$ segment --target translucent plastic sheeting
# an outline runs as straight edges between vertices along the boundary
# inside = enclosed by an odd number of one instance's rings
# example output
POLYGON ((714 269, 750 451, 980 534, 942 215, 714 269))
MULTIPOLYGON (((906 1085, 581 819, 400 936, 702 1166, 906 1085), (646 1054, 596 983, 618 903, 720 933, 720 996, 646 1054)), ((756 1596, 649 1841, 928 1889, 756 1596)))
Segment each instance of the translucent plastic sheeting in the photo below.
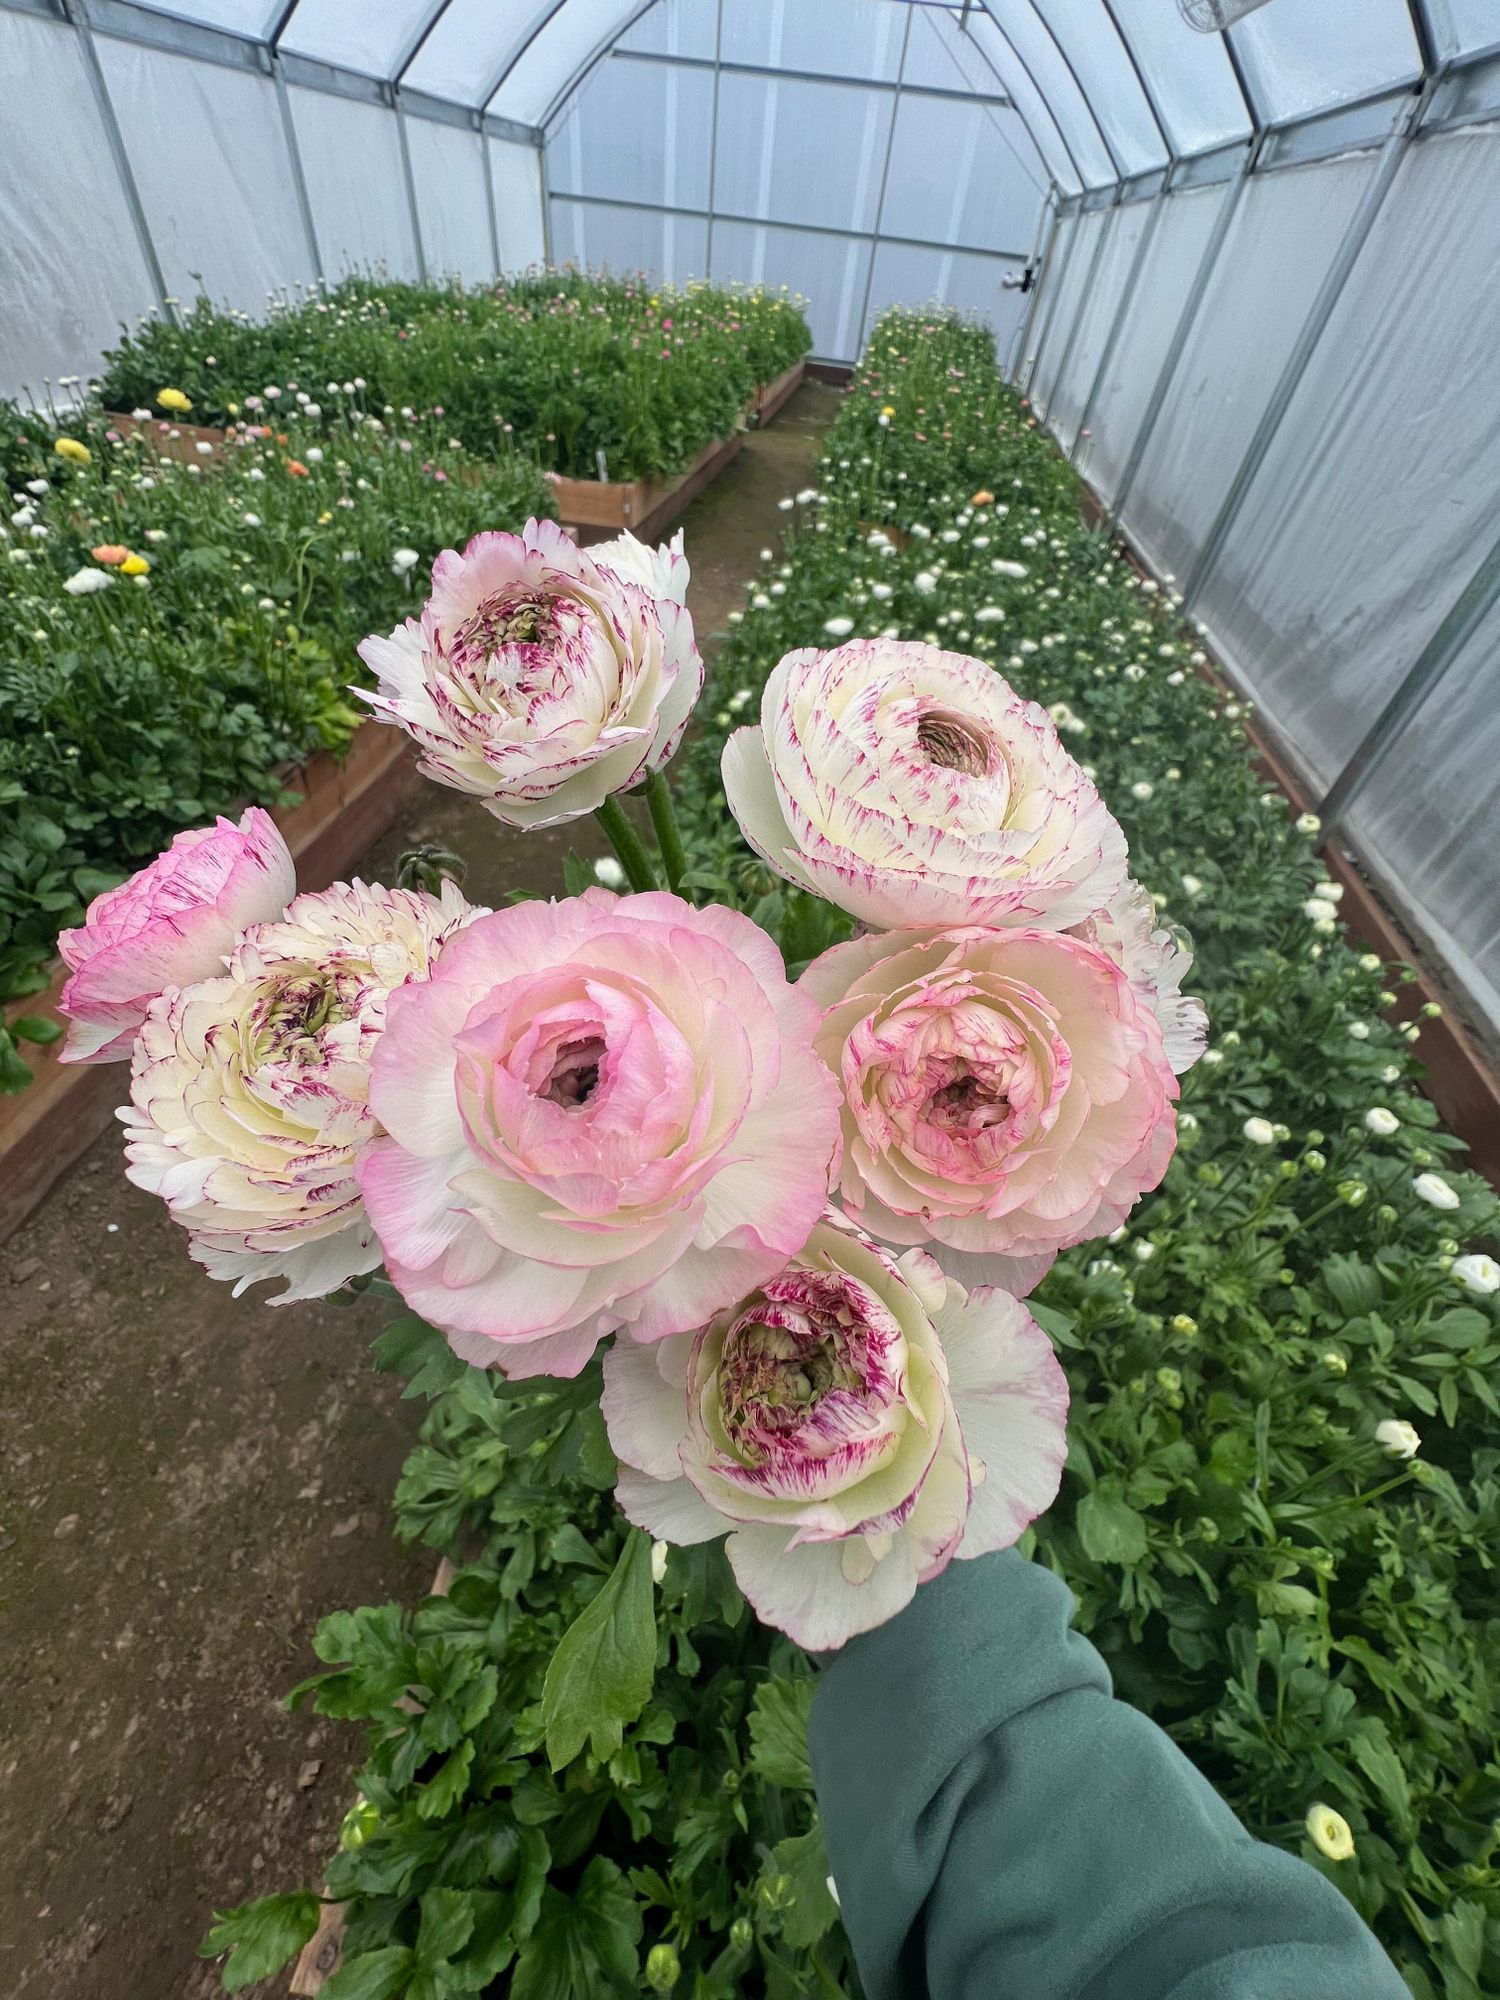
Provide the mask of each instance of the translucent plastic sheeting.
POLYGON ((96 45, 169 292, 189 302, 200 289, 215 302, 263 315, 269 293, 313 279, 314 271, 297 200, 277 93, 269 79, 101 37, 96 45))
POLYGON ((1140 429, 1161 366, 1173 338, 1228 188, 1221 185, 1172 193, 1166 199, 1112 356, 1098 390, 1089 427, 1092 435, 1077 456, 1079 471, 1106 499, 1111 501, 1140 429))
POLYGON ((674 54, 710 60, 715 56, 717 34, 718 0, 658 0, 656 4, 621 39, 619 46, 634 50, 674 54))
POLYGON ((1002 279, 1017 268, 994 259, 938 249, 920 249, 882 242, 877 248, 865 334, 886 307, 893 304, 918 305, 931 300, 975 314, 987 321, 996 333, 997 352, 1003 360, 1014 341, 1027 303, 1018 291, 1002 289, 1002 279))
POLYGON ((495 275, 494 249, 490 238, 483 146, 478 133, 410 117, 405 122, 427 276, 436 280, 457 275, 469 284, 486 281, 495 275))
POLYGON ((258 38, 267 30, 268 0, 182 0, 182 4, 158 4, 156 0, 142 0, 153 11, 165 13, 242 35, 258 38))
POLYGON ((1083 180, 1091 187, 1114 185, 1121 173, 1102 136, 1095 117, 1051 31, 1030 0, 985 0, 986 8, 1001 38, 1009 45, 1013 58, 1030 76, 1048 104, 1083 180))
POLYGON ((1448 963, 1494 1029, 1500 1029, 1500 876, 1494 861, 1500 846, 1500 788, 1495 782, 1500 745, 1500 611, 1494 610, 1403 731, 1353 803, 1346 823, 1350 835, 1420 937, 1448 963))
POLYGON ((517 272, 542 263, 545 257, 540 156, 534 147, 491 140, 488 147, 502 272, 517 272))
MULTIPOLYGON (((7 88, 6 144, 0 148, 0 396, 19 396, 29 390, 39 401, 60 375, 86 376, 95 370, 101 350, 116 338, 121 322, 149 312, 156 301, 94 105, 75 30, 39 18, 0 12, 0 66, 7 88), (42 162, 46 162, 45 199, 38 199, 42 162), (56 144, 61 132, 69 134, 66 146, 56 144)), ((53 390, 66 402, 72 392, 53 390)))
POLYGON ((1043 414, 1050 408, 1053 389, 1067 355, 1068 343, 1084 297, 1091 267, 1100 236, 1113 216, 1110 210, 1083 213, 1076 219, 1071 248, 1060 235, 1053 261, 1055 308, 1044 296, 1033 337, 1039 344, 1039 358, 1029 383, 1029 398, 1043 414))
POLYGON ((716 208, 737 216, 868 231, 875 223, 886 147, 894 103, 893 94, 837 84, 770 79, 725 73, 720 82, 716 208))
POLYGON ((1173 148, 1182 157, 1245 137, 1250 129, 1248 112, 1220 35, 1202 35, 1188 27, 1175 4, 1164 4, 1164 0, 1112 0, 1113 12, 1148 81, 1173 148))
POLYGON ((1421 71, 1407 0, 1275 0, 1275 5, 1257 10, 1229 31, 1263 122, 1277 122, 1292 119, 1415 79, 1421 71))
MULTIPOLYGON (((523 8, 509 0, 491 12, 497 28, 505 28, 490 76, 509 70, 487 107, 497 114, 533 124, 542 122, 575 81, 580 81, 596 53, 603 53, 644 8, 624 0, 528 0, 523 8)), ((475 51, 489 69, 490 51, 475 51)))
POLYGON ((1322 786, 1333 778, 1477 568, 1500 523, 1500 402, 1495 393, 1495 354, 1500 322, 1494 275, 1500 264, 1500 135, 1488 130, 1433 137, 1410 150, 1197 607, 1308 773, 1322 786))
POLYGON ((1051 108, 988 16, 972 15, 966 33, 961 35, 951 26, 951 16, 935 15, 936 33, 944 35, 956 63, 969 80, 982 88, 995 83, 1010 95, 1054 183, 1063 194, 1078 193, 1084 182, 1067 150, 1051 108))
MULTIPOLYGON (((978 98, 1000 100, 1011 94, 1008 84, 992 69, 969 35, 960 33, 946 11, 922 7, 915 12, 903 73, 903 104, 923 104, 935 118, 948 118, 954 112, 965 112, 950 96, 942 100, 913 96, 913 87, 972 93, 978 98)), ((1009 153, 1014 166, 1004 170, 1012 176, 1018 171, 1041 196, 1052 176, 1048 161, 1035 142, 1032 127, 1012 104, 975 102, 972 115, 985 119, 996 142, 1009 153)), ((892 191, 899 193, 904 177, 892 163, 892 191)), ((954 150, 952 139, 939 135, 938 155, 954 150)), ((941 167, 941 157, 931 165, 935 172, 941 167)), ((982 235, 967 240, 984 241, 982 235)))
POLYGON ((881 226, 886 234, 942 244, 1029 254, 1041 205, 1041 191, 1026 168, 1020 146, 1031 152, 1015 114, 1008 109, 904 96, 898 105, 881 226))
POLYGON ((299 0, 279 45, 288 51, 383 78, 391 77, 400 55, 418 33, 431 12, 435 0, 381 0, 377 6, 370 0, 299 0))
POLYGON ((1500 46, 1500 13, 1495 0, 1427 0, 1430 16, 1441 54, 1448 56, 1463 55, 1500 46))
POLYGON ((548 146, 548 177, 554 193, 595 194, 623 201, 706 209, 709 198, 713 79, 709 71, 617 55, 602 62, 551 133, 548 146))
POLYGON ((1161 573, 1184 579, 1223 501, 1372 168, 1368 156, 1255 176, 1247 183, 1128 500, 1123 518, 1150 561, 1161 573))
POLYGON ((627 208, 599 207, 553 195, 553 256, 558 262, 569 260, 595 267, 606 266, 616 271, 643 271, 675 285, 705 274, 707 266, 707 224, 703 218, 627 208))
POLYGON ((750 6, 740 0, 724 0, 723 60, 891 81, 896 77, 910 9, 905 0, 820 0, 812 7, 804 0, 757 0, 750 6))
POLYGON ((1100 0, 1030 0, 1066 53, 1122 174, 1128 176, 1165 163, 1170 147, 1157 124, 1130 57, 1100 0))
POLYGON ((1024 329, 1027 337, 1024 349, 1017 353, 1012 376, 1023 392, 1029 395, 1055 319, 1053 305, 1071 265, 1070 247, 1077 233, 1082 216, 1075 214, 1058 218, 1045 237, 1039 281, 1041 289, 1035 301, 1029 326, 1024 329))
POLYGON ((288 94, 325 275, 331 282, 353 271, 385 269, 398 278, 415 279, 417 262, 395 115, 387 107, 290 88, 288 94))
POLYGON ((1072 447, 1084 416, 1086 405, 1153 202, 1141 201, 1108 212, 1108 230, 1092 284, 1080 310, 1066 373, 1055 382, 1048 409, 1048 422, 1065 450, 1072 447))
POLYGON ((851 359, 860 349, 861 310, 870 263, 870 245, 865 241, 752 225, 719 221, 714 225, 713 274, 716 282, 734 280, 773 287, 783 283, 809 300, 808 312, 816 355, 851 359))
MULTIPOLYGON (((449 0, 423 41, 403 80, 406 86, 468 106, 477 106, 492 93, 498 77, 532 32, 542 27, 551 12, 551 0, 486 0, 449 0)), ((563 34, 565 7, 557 17, 556 32, 563 34)), ((428 12, 431 16, 437 0, 428 0, 428 12)))

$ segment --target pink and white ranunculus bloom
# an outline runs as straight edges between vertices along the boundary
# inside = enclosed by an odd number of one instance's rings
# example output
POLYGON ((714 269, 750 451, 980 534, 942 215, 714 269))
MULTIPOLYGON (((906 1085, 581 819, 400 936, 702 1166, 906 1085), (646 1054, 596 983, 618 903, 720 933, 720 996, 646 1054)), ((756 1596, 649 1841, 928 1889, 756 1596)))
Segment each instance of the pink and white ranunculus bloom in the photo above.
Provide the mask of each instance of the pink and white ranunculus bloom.
POLYGON ((1104 911, 1074 928, 1072 934, 1104 951, 1123 969, 1136 992, 1146 1000, 1161 1027, 1165 1056, 1175 1074, 1182 1075, 1202 1056, 1209 1027, 1203 1001, 1180 990, 1193 961, 1192 949, 1180 933, 1156 925, 1154 902, 1146 888, 1131 880, 1104 911))
POLYGON ((449 883, 440 897, 355 883, 295 898, 282 921, 257 926, 240 939, 224 976, 169 991, 150 1005, 132 1066, 132 1104, 119 1113, 127 1128, 127 1178, 166 1200, 175 1220, 191 1233, 191 1255, 216 1278, 234 1281, 236 1294, 255 1281, 285 1278, 288 1286, 272 1303, 320 1296, 382 1261, 358 1188, 355 1162, 379 1130, 369 1104, 370 1064, 394 990, 429 977, 447 940, 479 914, 449 883))
MULTIPOLYGON (((437 781, 478 797, 505 824, 526 828, 559 824, 589 813, 671 759, 701 687, 703 670, 690 618, 679 599, 602 565, 552 522, 531 520, 522 534, 482 533, 461 553, 444 551, 433 564, 432 591, 419 619, 409 619, 387 638, 369 637, 357 649, 380 683, 374 693, 359 691, 381 719, 403 726, 422 749, 421 769, 437 781)), ((663 559, 638 545, 615 560, 638 573, 663 559)))
POLYGON ((181 832, 157 859, 122 884, 92 900, 82 927, 62 931, 57 948, 71 972, 59 1003, 71 1026, 60 1061, 97 1063, 127 1059, 150 1002, 169 987, 192 984, 222 971, 240 931, 281 915, 296 892, 295 866, 284 839, 266 811, 251 807, 236 823, 220 816, 212 827, 181 832))
POLYGON ((1063 933, 961 927, 943 932, 870 935, 833 947, 809 967, 798 984, 824 1011, 817 1049, 842 1086, 844 1145, 839 1194, 850 1216, 886 1243, 931 1243, 985 1258, 983 1266, 960 1264, 1023 1295, 1045 1274, 1059 1250, 1112 1230, 1164 1173, 1175 1146, 1175 1080, 1152 1003, 1108 953, 1063 933))
POLYGON ((641 541, 627 530, 617 538, 592 544, 588 550, 590 560, 625 582, 638 586, 658 601, 669 601, 685 606, 690 570, 684 551, 684 532, 680 528, 669 542, 654 547, 641 541))
POLYGON ((604 1334, 620 1329, 641 1342, 700 1326, 726 1303, 773 1274, 801 1246, 823 1207, 838 1136, 837 1091, 811 1049, 817 1009, 788 983, 776 946, 749 918, 722 907, 698 909, 665 892, 623 897, 595 887, 574 900, 524 903, 482 919, 451 944, 429 984, 392 996, 389 1033, 376 1054, 371 1102, 388 1134, 361 1158, 360 1181, 395 1284, 466 1360, 517 1374, 577 1375, 604 1334))
POLYGON ((788 654, 766 680, 759 724, 738 730, 725 746, 722 769, 727 800, 749 844, 777 872, 878 929, 957 923, 1065 928, 1105 909, 1125 881, 1127 850, 1124 835, 1040 706, 1021 699, 997 673, 980 661, 920 643, 861 639, 825 653, 806 649, 788 654))
POLYGON ((603 1413, 621 1469, 616 1495, 629 1520, 668 1542, 690 1545, 730 1532, 726 1551, 740 1587, 759 1615, 809 1649, 832 1648, 894 1616, 946 1563, 1010 1546, 1056 1496, 1066 1454, 1067 1383, 1044 1334, 1017 1300, 998 1290, 966 1292, 919 1249, 896 1261, 855 1231, 825 1221, 784 1271, 713 1317, 704 1328, 643 1349, 619 1342, 605 1359, 603 1413))

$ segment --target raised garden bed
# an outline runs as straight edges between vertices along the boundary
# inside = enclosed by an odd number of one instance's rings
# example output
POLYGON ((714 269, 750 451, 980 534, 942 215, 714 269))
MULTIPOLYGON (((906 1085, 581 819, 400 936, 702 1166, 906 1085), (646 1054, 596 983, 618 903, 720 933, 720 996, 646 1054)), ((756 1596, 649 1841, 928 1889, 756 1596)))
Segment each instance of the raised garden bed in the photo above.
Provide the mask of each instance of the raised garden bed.
MULTIPOLYGON (((297 862, 299 888, 314 891, 344 876, 387 828, 417 787, 415 753, 402 732, 370 720, 355 732, 348 755, 339 761, 324 751, 282 773, 287 788, 302 792, 300 804, 271 811, 297 862)), ((60 1176, 111 1123, 115 1109, 127 1093, 127 1074, 121 1065, 64 1065, 57 1060, 60 1043, 26 1051, 35 1080, 15 1097, 0 1098, 0 1243, 12 1234, 60 1176)), ((8 1007, 6 1015, 55 1014, 67 970, 59 965, 48 988, 8 1007)))

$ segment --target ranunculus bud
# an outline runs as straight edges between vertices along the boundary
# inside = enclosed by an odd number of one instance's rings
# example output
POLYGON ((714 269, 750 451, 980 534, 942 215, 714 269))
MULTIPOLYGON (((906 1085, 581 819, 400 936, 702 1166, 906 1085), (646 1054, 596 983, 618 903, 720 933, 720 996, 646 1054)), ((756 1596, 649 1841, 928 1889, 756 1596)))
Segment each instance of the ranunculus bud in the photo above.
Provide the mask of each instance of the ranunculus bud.
POLYGON ((376 693, 359 691, 381 718, 405 728, 422 749, 422 770, 440 782, 476 796, 504 823, 520 827, 552 826, 588 813, 670 760, 703 681, 689 614, 671 594, 659 595, 596 561, 553 523, 531 520, 521 536, 489 532, 472 538, 462 555, 445 550, 432 565, 432 592, 419 619, 409 619, 387 638, 369 637, 358 650, 379 681, 376 693))
POLYGON ((828 652, 794 651, 769 675, 758 726, 737 730, 724 749, 723 778, 727 800, 748 842, 774 870, 877 928, 966 923, 1067 928, 1103 912, 1125 886, 1125 837, 1042 708, 1021 698, 983 662, 920 643, 861 639, 828 652))
POLYGON ((295 867, 285 842, 269 814, 251 807, 237 824, 220 816, 212 827, 180 832, 166 851, 123 884, 93 899, 82 927, 62 931, 58 950, 71 972, 59 1002, 71 1028, 61 1061, 98 1063, 128 1058, 150 1003, 169 988, 194 984, 222 972, 240 931, 280 916, 296 891, 295 867))
POLYGON ((1123 1222, 1140 1195, 1159 1183, 1174 1150, 1176 1084, 1151 1002, 1106 953, 1069 935, 1044 931, 963 929, 870 935, 833 947, 812 964, 798 984, 824 1009, 817 1050, 842 1085, 844 1147, 838 1192, 852 1217, 888 1243, 936 1243, 992 1259, 984 1273, 1023 1295, 1044 1275, 1059 1249, 1106 1234, 1123 1222))
POLYGON ((390 1034, 376 1056, 372 1103, 388 1133, 361 1160, 360 1178, 394 1283, 468 1361, 518 1374, 577 1375, 602 1336, 620 1328, 641 1342, 690 1329, 779 1269, 804 1242, 821 1210, 838 1141, 837 1092, 813 1052, 814 1005, 788 984, 777 948, 745 915, 657 893, 621 898, 595 887, 573 900, 517 904, 474 924, 445 956, 433 981, 393 997, 390 1034))
POLYGON ((832 1648, 894 1616, 950 1560, 1009 1546, 1056 1495, 1066 1452, 1067 1385, 1046 1337, 1017 1300, 995 1289, 967 1294, 919 1250, 896 1262, 862 1235, 831 1216, 783 1271, 713 1317, 702 1330, 643 1347, 618 1342, 605 1359, 604 1416, 621 1468, 617 1496, 628 1519, 674 1542, 691 1545, 728 1532, 727 1554, 741 1588, 760 1616, 811 1649, 832 1648))
POLYGON ((191 1254, 216 1278, 234 1281, 237 1293, 253 1282, 285 1277, 288 1286, 272 1303, 320 1296, 382 1261, 354 1176, 357 1157, 379 1130, 369 1104, 370 1063, 394 988, 427 978, 446 940, 479 913, 448 883, 441 898, 355 883, 296 898, 281 922, 257 926, 241 938, 224 977, 169 991, 152 1003, 137 1042, 127 1111, 127 1178, 166 1200, 174 1218, 191 1233, 191 1254))

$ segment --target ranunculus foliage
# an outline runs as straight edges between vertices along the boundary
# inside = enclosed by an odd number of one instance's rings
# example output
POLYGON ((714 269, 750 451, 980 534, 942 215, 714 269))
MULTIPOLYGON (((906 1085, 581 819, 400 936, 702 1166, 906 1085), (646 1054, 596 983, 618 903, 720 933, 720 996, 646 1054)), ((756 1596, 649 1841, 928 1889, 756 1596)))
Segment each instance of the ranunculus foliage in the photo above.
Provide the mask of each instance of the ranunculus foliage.
POLYGON ((180 832, 166 851, 124 883, 94 899, 81 927, 61 932, 57 949, 71 972, 59 1003, 71 1026, 61 1061, 98 1063, 128 1058, 150 1003, 169 987, 187 985, 221 972, 242 929, 280 916, 297 890, 293 860, 279 831, 265 810, 250 807, 237 824, 220 816, 212 827, 180 832))
POLYGON ((431 982, 393 997, 386 1037, 375 1057, 372 1104, 388 1134, 361 1158, 360 1179, 396 1285, 466 1359, 517 1374, 576 1375, 602 1336, 619 1328, 642 1342, 697 1328, 732 1299, 772 1276, 802 1244, 821 1209, 838 1140, 837 1091, 811 1050, 816 1008, 788 984, 776 946, 744 915, 655 893, 624 898, 593 888, 571 901, 521 904, 478 921, 447 950, 431 982))
POLYGON ((378 1128, 369 1107, 369 1065, 393 989, 428 977, 443 943, 476 913, 449 883, 440 898, 355 883, 296 898, 283 921, 256 927, 240 938, 225 976, 166 991, 148 1010, 132 1062, 131 1105, 119 1113, 127 1127, 127 1178, 166 1199, 174 1218, 190 1232, 192 1254, 215 1278, 234 1280, 237 1293, 258 1280, 287 1279, 275 1303, 322 1295, 382 1261, 355 1179, 355 1162, 378 1128))
POLYGON ((725 747, 722 770, 727 800, 748 842, 773 869, 876 929, 966 923, 1066 928, 1104 910, 1124 885, 1127 849, 1121 830, 1039 706, 1021 699, 997 673, 979 661, 919 643, 861 639, 828 652, 789 653, 766 680, 759 724, 736 731, 725 747))
POLYGON ((477 797, 504 823, 524 828, 558 824, 588 813, 670 760, 702 684, 702 664, 682 599, 688 569, 684 558, 622 541, 612 569, 578 548, 556 524, 532 520, 521 535, 486 533, 473 537, 462 554, 445 550, 432 565, 432 593, 418 619, 409 619, 386 638, 369 637, 358 649, 380 684, 364 697, 382 719, 404 727, 421 748, 425 774, 477 797), (673 576, 674 597, 639 579, 656 569, 673 576))
POLYGON ((811 1649, 831 1648, 895 1615, 947 1563, 1011 1545, 1057 1493, 1066 1452, 1067 1385, 1047 1340, 1021 1304, 999 1290, 966 1293, 919 1250, 896 1262, 848 1228, 824 1222, 783 1272, 719 1312, 701 1329, 642 1348, 619 1342, 605 1359, 604 1416, 622 1469, 616 1494, 628 1519, 668 1541, 691 1545, 728 1533, 727 1554, 741 1588, 760 1616, 811 1649))
POLYGON ((1004 1260, 986 1270, 1022 1293, 1037 1282, 1060 1249, 1107 1232, 1122 1222, 1139 1195, 1159 1182, 1174 1150, 1176 1086, 1152 1000, 1104 950, 1057 932, 963 928, 943 932, 874 934, 833 947, 809 967, 799 985, 824 1011, 816 1046, 842 1087, 844 1139, 840 1194, 848 1213, 884 1241, 939 1244, 1004 1260))

